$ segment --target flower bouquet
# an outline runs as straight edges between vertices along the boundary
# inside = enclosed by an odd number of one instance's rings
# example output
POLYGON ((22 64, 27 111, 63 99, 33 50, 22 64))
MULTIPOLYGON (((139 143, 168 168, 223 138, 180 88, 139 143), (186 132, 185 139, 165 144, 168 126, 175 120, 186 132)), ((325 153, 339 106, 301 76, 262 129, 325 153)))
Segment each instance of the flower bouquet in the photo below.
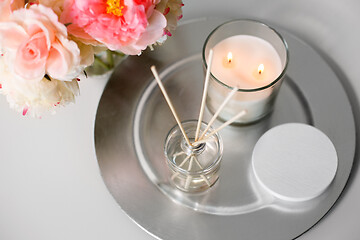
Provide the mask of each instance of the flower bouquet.
POLYGON ((0 0, 0 93, 4 94, 11 107, 25 115, 40 117, 45 112, 55 113, 57 108, 75 101, 75 97, 79 94, 79 76, 86 75, 85 68, 93 64, 96 54, 100 51, 110 51, 117 54, 138 55, 149 46, 163 42, 177 26, 177 22, 182 16, 182 9, 183 4, 181 0, 41 0, 35 1, 13 0, 0 0))

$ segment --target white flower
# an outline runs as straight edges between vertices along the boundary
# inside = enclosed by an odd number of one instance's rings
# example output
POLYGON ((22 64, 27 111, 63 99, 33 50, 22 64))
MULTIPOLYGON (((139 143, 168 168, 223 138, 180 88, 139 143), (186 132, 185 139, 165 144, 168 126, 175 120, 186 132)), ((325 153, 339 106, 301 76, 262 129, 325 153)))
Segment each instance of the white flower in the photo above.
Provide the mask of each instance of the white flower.
POLYGON ((49 80, 45 77, 40 81, 24 81, 15 77, 7 68, 2 58, 0 56, 0 81, 1 87, 0 92, 5 95, 11 107, 24 115, 29 115, 35 117, 40 117, 47 112, 55 113, 56 107, 67 105, 68 103, 75 102, 75 98, 79 93, 79 87, 76 79, 69 81, 62 81, 54 79, 49 80))
POLYGON ((167 20, 167 25, 165 29, 165 34, 169 36, 172 36, 171 32, 172 32, 176 29, 178 20, 179 20, 183 17, 182 12, 182 8, 184 5, 182 1, 183 0, 162 0, 156 5, 156 9, 162 13, 163 13, 167 20))
POLYGON ((63 10, 64 0, 40 0, 36 1, 29 1, 31 2, 35 2, 35 3, 43 5, 50 8, 59 16, 63 10))

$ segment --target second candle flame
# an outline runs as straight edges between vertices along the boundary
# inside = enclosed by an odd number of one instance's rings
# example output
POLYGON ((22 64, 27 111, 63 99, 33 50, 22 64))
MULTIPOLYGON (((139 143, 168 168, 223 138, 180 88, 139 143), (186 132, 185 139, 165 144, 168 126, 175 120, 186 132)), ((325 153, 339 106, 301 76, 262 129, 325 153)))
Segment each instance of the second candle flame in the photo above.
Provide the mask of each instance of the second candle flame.
POLYGON ((262 64, 260 64, 258 68, 258 73, 261 74, 262 74, 262 73, 264 70, 264 65, 262 64))
POLYGON ((232 62, 232 58, 233 58, 232 52, 229 52, 227 56, 228 63, 231 63, 232 62))

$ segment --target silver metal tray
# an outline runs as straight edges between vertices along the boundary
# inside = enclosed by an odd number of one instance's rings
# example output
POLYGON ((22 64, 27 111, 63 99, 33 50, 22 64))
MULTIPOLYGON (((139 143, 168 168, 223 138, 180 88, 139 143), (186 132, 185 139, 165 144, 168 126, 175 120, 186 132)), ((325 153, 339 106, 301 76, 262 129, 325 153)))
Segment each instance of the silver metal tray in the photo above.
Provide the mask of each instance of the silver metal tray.
MULTIPOLYGON (((330 209, 339 197, 345 186, 352 168, 356 145, 354 116, 347 95, 335 73, 317 53, 305 43, 288 33, 280 30, 289 45, 290 61, 287 75, 277 99, 274 112, 264 120, 256 124, 244 127, 229 126, 221 132, 224 143, 224 152, 219 181, 208 191, 198 194, 187 194, 173 188, 168 181, 168 171, 163 151, 165 137, 167 133, 176 123, 148 68, 153 64, 157 66, 169 94, 182 120, 196 119, 199 111, 204 76, 200 55, 205 38, 224 19, 203 19, 189 22, 179 27, 173 37, 169 38, 164 45, 152 52, 147 50, 141 57, 134 56, 129 57, 115 70, 108 83, 99 104, 95 126, 95 146, 101 173, 108 189, 121 207, 137 224, 154 236, 161 239, 265 239, 269 240, 294 239, 315 225, 330 209), (332 184, 325 193, 315 199, 300 203, 292 203, 276 199, 259 186, 254 178, 250 163, 252 150, 259 137, 271 127, 287 122, 301 122, 315 126, 329 136, 336 148, 339 160, 337 174, 332 184)), ((203 120, 208 121, 211 116, 207 111, 203 120)))

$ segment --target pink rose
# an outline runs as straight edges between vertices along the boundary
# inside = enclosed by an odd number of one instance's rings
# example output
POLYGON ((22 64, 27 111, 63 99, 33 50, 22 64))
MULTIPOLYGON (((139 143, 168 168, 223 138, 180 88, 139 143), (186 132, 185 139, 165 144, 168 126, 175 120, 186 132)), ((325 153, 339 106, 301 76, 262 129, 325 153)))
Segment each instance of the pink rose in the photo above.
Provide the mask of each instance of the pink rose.
POLYGON ((57 15, 49 8, 39 5, 33 5, 28 9, 20 9, 13 12, 7 21, 0 22, 0 48, 4 55, 5 63, 13 74, 18 78, 31 81, 41 81, 46 73, 52 78, 64 81, 69 81, 76 77, 82 70, 80 63, 80 52, 76 43, 72 41, 68 40, 66 27, 58 21, 57 15))
POLYGON ((65 0, 64 10, 61 16, 61 23, 68 24, 68 31, 73 35, 83 40, 84 43, 96 45, 103 44, 111 50, 116 50, 121 51, 126 54, 138 54, 149 45, 155 43, 163 34, 163 30, 166 25, 166 19, 163 14, 153 8, 158 1, 150 0, 75 0, 65 0))
POLYGON ((23 0, 0 0, 0 21, 3 21, 8 19, 12 11, 24 7, 25 3, 25 1, 23 0))

